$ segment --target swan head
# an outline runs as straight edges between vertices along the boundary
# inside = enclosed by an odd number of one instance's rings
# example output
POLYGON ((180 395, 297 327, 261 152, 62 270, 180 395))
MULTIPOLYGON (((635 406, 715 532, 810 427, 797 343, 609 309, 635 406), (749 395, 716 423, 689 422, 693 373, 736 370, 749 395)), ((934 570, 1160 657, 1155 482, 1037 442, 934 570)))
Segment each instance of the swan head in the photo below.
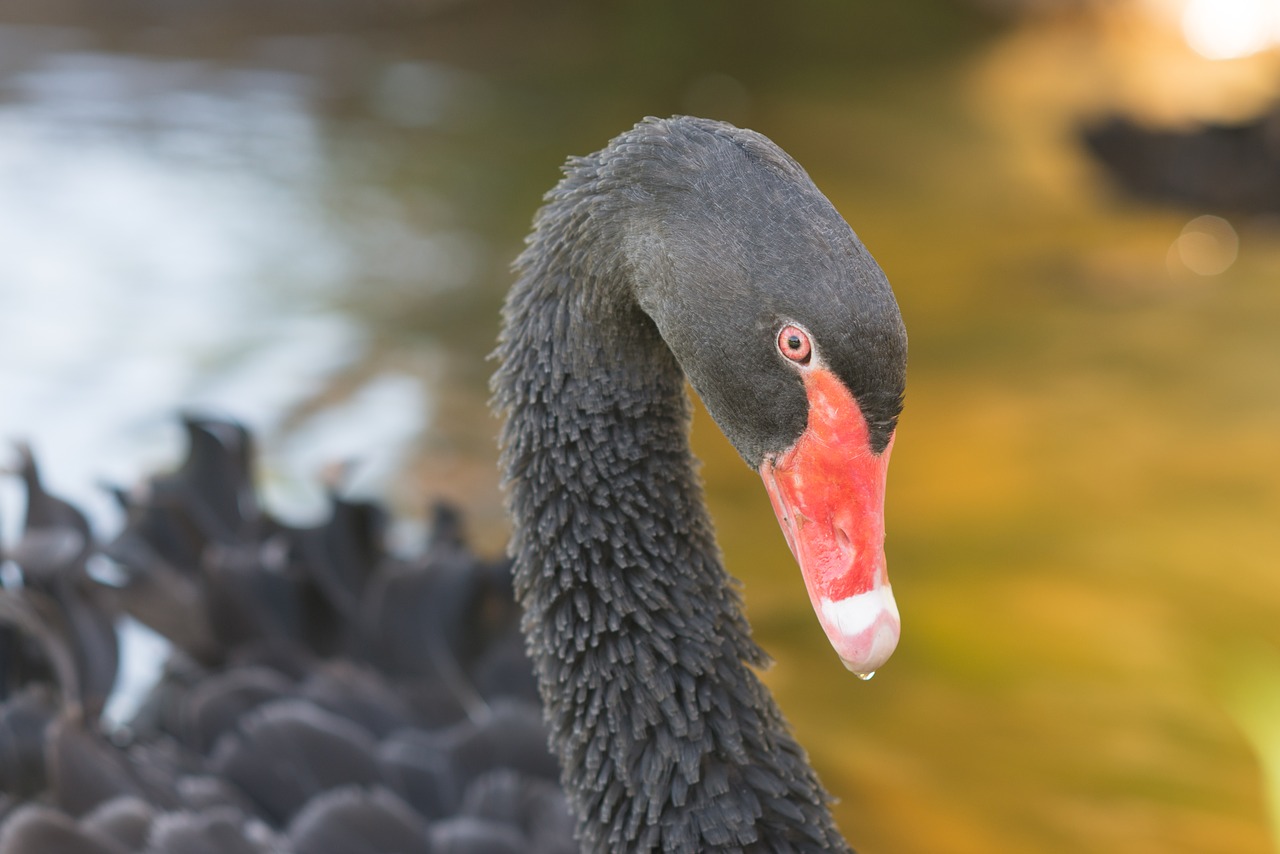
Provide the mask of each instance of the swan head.
POLYGON ((849 670, 865 676, 883 665, 899 642, 899 614, 887 576, 884 549, 884 504, 886 472, 905 387, 907 339, 899 311, 885 275, 848 225, 799 165, 764 136, 706 120, 677 119, 642 123, 607 168, 626 189, 635 214, 626 221, 624 246, 638 305, 651 318, 715 421, 744 459, 761 476, 789 546, 799 564, 813 607, 837 654, 849 670))

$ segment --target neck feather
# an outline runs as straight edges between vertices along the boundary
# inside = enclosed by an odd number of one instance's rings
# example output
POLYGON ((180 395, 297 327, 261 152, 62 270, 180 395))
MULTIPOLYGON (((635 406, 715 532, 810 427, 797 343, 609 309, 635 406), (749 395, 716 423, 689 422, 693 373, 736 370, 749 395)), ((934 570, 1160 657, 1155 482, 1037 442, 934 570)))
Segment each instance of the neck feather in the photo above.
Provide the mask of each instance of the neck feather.
POLYGON ((514 531, 515 583, 524 614, 523 627, 581 841, 586 851, 769 851, 848 850, 829 815, 827 797, 776 705, 749 666, 763 666, 766 657, 750 638, 736 585, 723 568, 687 441, 690 410, 681 372, 653 324, 634 304, 620 252, 599 251, 605 235, 573 203, 573 172, 539 217, 537 231, 520 263, 523 274, 507 299, 494 402, 504 413, 503 462, 514 531), (583 245, 595 231, 592 253, 583 245))

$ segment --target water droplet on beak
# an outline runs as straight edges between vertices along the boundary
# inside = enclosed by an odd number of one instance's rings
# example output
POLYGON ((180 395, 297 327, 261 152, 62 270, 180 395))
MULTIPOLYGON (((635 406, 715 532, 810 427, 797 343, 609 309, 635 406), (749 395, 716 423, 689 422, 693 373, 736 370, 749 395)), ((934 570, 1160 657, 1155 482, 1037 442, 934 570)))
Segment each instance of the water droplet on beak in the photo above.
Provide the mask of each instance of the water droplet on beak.
POLYGON ((875 675, 875 671, 869 671, 867 672, 854 672, 854 675, 859 679, 863 681, 868 681, 872 679, 875 675))

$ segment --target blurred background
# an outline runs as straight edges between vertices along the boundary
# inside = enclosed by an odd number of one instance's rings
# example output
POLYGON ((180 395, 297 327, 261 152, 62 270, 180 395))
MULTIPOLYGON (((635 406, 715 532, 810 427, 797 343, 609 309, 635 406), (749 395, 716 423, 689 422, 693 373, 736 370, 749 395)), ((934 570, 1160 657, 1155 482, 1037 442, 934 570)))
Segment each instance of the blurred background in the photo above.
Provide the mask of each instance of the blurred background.
MULTIPOLYGON (((910 382, 888 494, 889 561, 905 630, 893 662, 867 685, 845 675, 820 632, 760 484, 701 413, 694 434, 729 568, 742 579, 757 639, 778 661, 766 677, 833 794, 841 827, 861 852, 1264 852, 1274 850, 1280 771, 1280 1, 1272 0, 987 0, 622 2, 481 0, 5 0, 0 6, 0 438, 30 440, 53 487, 89 508, 104 535, 120 524, 100 484, 125 483, 177 459, 179 409, 236 415, 261 432, 265 486, 282 515, 318 513, 322 468, 350 461, 349 490, 386 496, 409 518, 441 494, 461 502, 480 545, 497 552, 505 539, 486 386, 500 303, 532 215, 567 155, 589 153, 645 115, 702 114, 761 130, 797 158, 858 232, 894 282, 911 337, 910 382)), ((17 488, 0 484, 0 537, 10 536, 22 510, 17 488)), ((133 630, 130 680, 144 679, 155 645, 133 630)))

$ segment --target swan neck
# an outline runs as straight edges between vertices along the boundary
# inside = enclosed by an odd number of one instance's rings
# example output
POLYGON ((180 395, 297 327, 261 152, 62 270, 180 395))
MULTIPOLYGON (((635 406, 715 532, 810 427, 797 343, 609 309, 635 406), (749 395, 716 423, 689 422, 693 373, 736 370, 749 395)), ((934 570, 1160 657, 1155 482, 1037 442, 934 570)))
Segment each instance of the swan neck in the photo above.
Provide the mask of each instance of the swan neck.
POLYGON ((614 220, 593 221, 563 185, 540 215, 529 248, 518 263, 522 275, 507 299, 494 383, 495 405, 504 416, 502 463, 513 532, 515 587, 524 615, 522 624, 580 839, 585 851, 848 850, 830 818, 826 795, 768 692, 751 669, 767 662, 750 636, 737 586, 723 568, 688 442, 690 406, 677 362, 635 299, 631 265, 614 235, 624 230, 614 220))

